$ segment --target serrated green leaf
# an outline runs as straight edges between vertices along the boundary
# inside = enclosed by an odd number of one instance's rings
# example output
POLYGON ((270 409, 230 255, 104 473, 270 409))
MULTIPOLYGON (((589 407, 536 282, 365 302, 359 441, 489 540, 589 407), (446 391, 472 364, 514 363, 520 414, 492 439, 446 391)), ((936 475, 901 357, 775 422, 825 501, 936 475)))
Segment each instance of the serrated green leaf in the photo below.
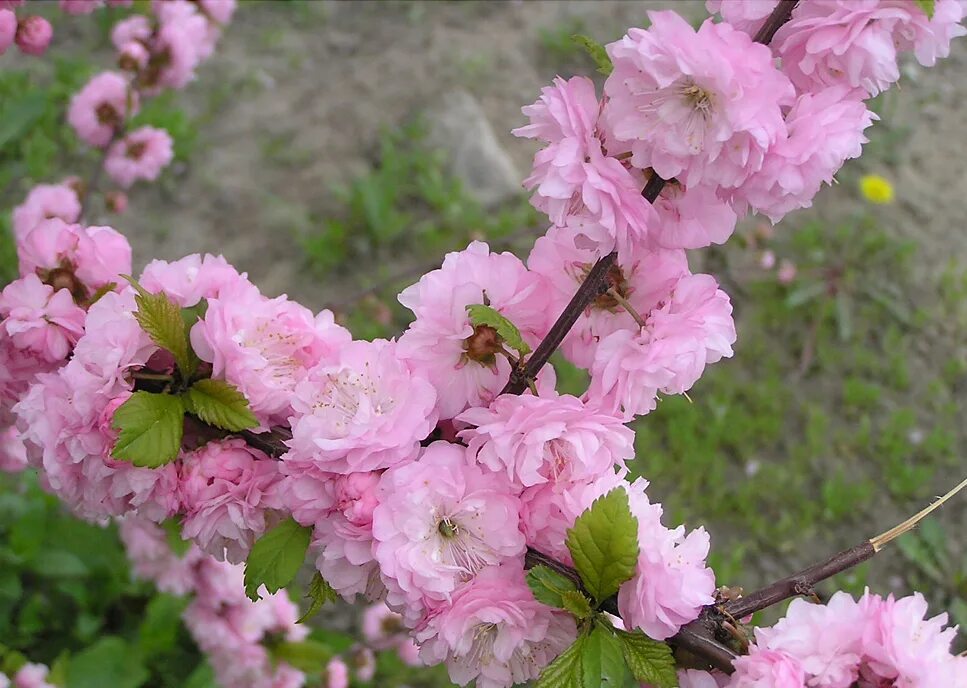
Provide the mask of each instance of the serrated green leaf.
POLYGON ((573 615, 579 620, 589 619, 593 612, 590 602, 585 595, 575 589, 574 591, 565 591, 562 595, 562 607, 573 615))
POLYGON ((184 395, 186 410, 210 425, 229 431, 240 431, 258 426, 258 421, 250 409, 248 400, 231 384, 223 380, 203 379, 195 382, 184 395))
POLYGON ((304 672, 314 675, 318 675, 333 656, 331 649, 326 645, 317 641, 309 639, 303 641, 293 642, 283 642, 270 646, 269 651, 274 661, 285 663, 304 672))
POLYGON ((549 606, 564 609, 563 594, 567 592, 578 592, 578 588, 574 581, 544 565, 537 565, 529 570, 526 577, 527 583, 535 598, 539 601, 549 606))
POLYGON ((136 466, 154 468, 164 465, 176 459, 181 447, 184 422, 184 406, 178 396, 137 391, 115 411, 111 425, 120 432, 111 454, 116 459, 129 461, 136 466))
POLYGON ((579 516, 567 534, 566 543, 586 589, 599 603, 616 593, 621 584, 634 576, 639 552, 637 539, 638 529, 637 520, 630 511, 627 492, 623 489, 617 488, 595 500, 591 507, 579 516))
POLYGON ((543 670, 533 688, 583 688, 582 653, 588 636, 581 635, 568 648, 543 670))
POLYGON ((183 557, 187 553, 191 546, 191 541, 183 539, 181 532, 181 526, 177 518, 168 518, 160 524, 165 533, 167 542, 172 551, 179 557, 183 557))
POLYGON ((610 75, 613 70, 613 65, 609 56, 605 48, 602 44, 587 36, 579 34, 575 34, 570 38, 589 55, 594 62, 598 72, 604 75, 610 75))
POLYGON ((259 598, 258 588, 264 584, 269 593, 273 593, 291 583, 304 561, 309 544, 312 529, 299 525, 294 519, 289 518, 265 533, 255 542, 245 564, 244 579, 246 595, 254 601, 259 598))
POLYGON ((584 688, 623 688, 629 677, 629 672, 623 653, 621 644, 610 630, 600 625, 595 625, 584 644, 581 655, 582 663, 582 678, 584 688))
POLYGON ((522 356, 528 355, 531 351, 530 346, 524 341, 518 328, 508 319, 496 310, 488 305, 480 304, 474 304, 465 306, 473 326, 485 325, 493 328, 497 333, 508 345, 522 356))
POLYGON ((189 379, 194 373, 199 361, 190 348, 185 320, 182 315, 182 309, 163 293, 153 294, 146 291, 132 278, 122 275, 126 279, 138 290, 135 299, 137 309, 135 316, 140 326, 156 345, 170 352, 173 356, 183 378, 189 379))
POLYGON ((935 10, 935 0, 915 0, 916 4, 924 11, 929 19, 933 18, 935 10))
POLYGON ((639 632, 633 633, 617 630, 616 637, 620 644, 626 662, 636 680, 649 684, 657 688, 678 688, 678 681, 675 663, 670 647, 666 644, 652 639, 639 632))
POLYGON ((310 582, 307 592, 306 597, 310 599, 310 605, 307 611, 298 619, 297 623, 303 623, 313 616, 328 602, 335 602, 339 598, 338 594, 327 581, 323 578, 321 574, 317 571, 310 582))

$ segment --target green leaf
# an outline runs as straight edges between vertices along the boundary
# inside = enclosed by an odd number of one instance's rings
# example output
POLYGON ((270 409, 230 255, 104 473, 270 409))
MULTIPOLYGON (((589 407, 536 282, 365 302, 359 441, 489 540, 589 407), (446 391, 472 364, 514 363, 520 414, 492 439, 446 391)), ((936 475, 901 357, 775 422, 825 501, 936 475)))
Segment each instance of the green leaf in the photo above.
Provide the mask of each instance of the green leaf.
POLYGON ((67 685, 70 654, 68 650, 63 650, 57 657, 52 664, 49 672, 45 680, 50 684, 62 688, 67 685))
POLYGON ((604 75, 610 75, 613 70, 613 65, 603 45, 588 36, 580 34, 575 34, 570 38, 589 55, 596 65, 598 72, 604 75))
POLYGON ((935 10, 935 0, 915 0, 916 4, 924 11, 929 19, 933 18, 935 10))
POLYGON ((184 308, 181 309, 181 314, 186 330, 190 333, 191 329, 198 320, 204 319, 208 309, 208 300, 202 299, 199 303, 192 307, 184 308))
POLYGON ((582 661, 582 657, 587 636, 582 635, 549 665, 544 669, 533 688, 584 688, 582 661))
POLYGON ((674 659, 670 648, 667 644, 652 639, 639 632, 632 633, 616 630, 616 637, 620 643, 625 660, 633 675, 636 680, 652 685, 656 688, 678 688, 678 682, 674 659))
POLYGON ((544 565, 537 565, 527 572, 526 580, 529 587, 537 600, 549 606, 564 609, 565 605, 563 598, 565 592, 578 592, 578 588, 574 581, 544 565))
POLYGON ((584 688, 623 688, 629 677, 629 673, 623 653, 621 644, 610 630, 600 625, 595 625, 591 632, 588 636, 581 654, 583 682, 584 688))
POLYGON ((144 290, 135 280, 122 275, 134 286, 138 293, 135 299, 137 309, 135 316, 142 329, 147 333, 154 343, 172 354, 183 378, 188 379, 194 374, 198 360, 189 346, 186 322, 182 315, 182 309, 163 293, 152 294, 144 290))
POLYGON ((246 595, 254 601, 259 598, 258 588, 264 584, 269 593, 273 593, 291 583, 304 561, 309 544, 312 529, 299 525, 294 519, 290 518, 265 533, 254 543, 245 565, 244 578, 246 595))
POLYGON ((485 325, 493 328, 502 339, 513 349, 523 356, 531 352, 530 346, 524 341, 518 328, 508 319, 489 305, 479 304, 465 306, 467 311, 474 326, 485 325))
POLYGON ((326 645, 317 641, 309 639, 303 641, 293 642, 282 642, 270 647, 269 650, 273 659, 278 662, 283 662, 306 673, 318 675, 333 656, 331 649, 326 645))
POLYGON ((107 636, 101 638, 93 645, 73 656, 67 668, 67 688, 104 688, 108 685, 112 688, 137 688, 145 684, 150 676, 143 664, 139 653, 118 637, 107 636))
POLYGON ((189 602, 188 598, 165 594, 158 594, 150 600, 145 610, 143 619, 138 630, 137 645, 143 656, 148 659, 162 655, 176 647, 182 626, 181 615, 189 602))
POLYGON ((229 431, 237 431, 257 427, 258 421, 250 409, 248 400, 231 384, 223 380, 203 379, 195 382, 184 396, 186 410, 210 425, 229 431))
POLYGON ((191 541, 183 539, 181 532, 181 524, 177 518, 168 518, 160 524, 165 532, 168 545, 178 557, 183 557, 187 553, 191 546, 191 541))
POLYGON ((321 574, 317 571, 310 582, 306 597, 310 598, 310 605, 307 611, 298 619, 297 623, 303 623, 314 615, 328 602, 335 602, 339 596, 329 583, 323 578, 321 574))
POLYGON ((7 143, 19 137, 28 130, 35 121, 42 116, 46 108, 48 96, 47 92, 41 90, 30 92, 4 108, 0 114, 0 149, 5 147, 7 143))
POLYGON ((131 461, 135 466, 155 468, 169 463, 177 458, 182 442, 184 422, 184 408, 181 398, 177 396, 137 391, 114 412, 113 427, 121 432, 110 454, 116 459, 131 461))
POLYGON ((637 519, 630 512, 627 491, 617 488, 595 500, 591 507, 579 516, 567 534, 566 543, 586 589, 599 603, 616 593, 621 584, 634 576, 639 552, 637 539, 638 529, 637 519))
POLYGON ((590 618, 593 612, 590 602, 586 596, 578 591, 565 591, 562 595, 563 608, 580 620, 590 618))

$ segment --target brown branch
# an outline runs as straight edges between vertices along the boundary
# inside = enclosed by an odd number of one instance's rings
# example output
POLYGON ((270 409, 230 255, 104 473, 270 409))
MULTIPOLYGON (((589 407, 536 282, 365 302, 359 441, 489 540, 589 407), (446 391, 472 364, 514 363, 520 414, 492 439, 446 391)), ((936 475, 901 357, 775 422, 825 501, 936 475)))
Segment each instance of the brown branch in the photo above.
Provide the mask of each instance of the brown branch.
POLYGON ((815 586, 822 581, 849 569, 871 558, 877 552, 870 540, 838 553, 793 575, 786 577, 750 594, 728 602, 720 607, 721 611, 730 616, 739 619, 793 597, 813 594, 815 586))
POLYGON ((781 0, 755 35, 753 39, 755 43, 768 44, 771 42, 779 28, 789 20, 793 11, 798 3, 798 0, 781 0))

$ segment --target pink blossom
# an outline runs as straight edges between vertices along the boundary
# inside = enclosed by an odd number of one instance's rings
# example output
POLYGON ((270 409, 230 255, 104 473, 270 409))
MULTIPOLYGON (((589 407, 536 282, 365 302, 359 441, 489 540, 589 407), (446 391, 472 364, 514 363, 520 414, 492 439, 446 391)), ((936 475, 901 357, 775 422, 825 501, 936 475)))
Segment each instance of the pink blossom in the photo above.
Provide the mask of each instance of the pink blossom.
POLYGON ((104 193, 104 199, 108 210, 113 213, 122 214, 126 211, 128 204, 128 198, 126 194, 120 191, 114 190, 104 193))
POLYGON ((102 4, 101 0, 60 0, 59 4, 62 11, 72 15, 83 15, 90 14, 102 4))
POLYGON ((121 283, 120 274, 131 274, 131 248, 126 238, 111 227, 70 225, 57 218, 39 222, 18 241, 19 268, 22 275, 35 274, 55 287, 69 289, 76 299, 84 299, 108 285, 121 283))
POLYGON ((0 326, 18 348, 29 351, 51 363, 63 360, 68 356, 72 347, 84 333, 85 311, 75 304, 70 292, 64 288, 55 292, 54 288, 44 283, 34 273, 7 285, 0 294, 0 326))
POLYGON ((349 659, 355 675, 358 680, 366 682, 371 681, 374 677, 377 669, 375 654, 370 648, 358 645, 351 649, 349 659))
POLYGON ((501 353, 504 344, 492 328, 472 325, 465 306, 486 303, 513 322, 532 347, 539 341, 546 327, 546 302, 537 276, 529 272, 517 257, 509 253, 491 253, 488 246, 481 242, 473 242, 466 250, 447 254, 441 268, 424 275, 419 282, 403 290, 399 296, 399 302, 415 313, 415 319, 398 341, 398 355, 407 361, 416 374, 427 378, 436 389, 439 415, 442 420, 453 418, 467 407, 486 405, 496 396, 509 378, 511 365, 501 353))
POLYGON ((608 472, 589 480, 540 485, 525 489, 521 496, 521 526, 526 536, 528 545, 567 564, 573 563, 565 543, 566 533, 580 514, 592 506, 596 499, 616 489, 627 491, 631 509, 638 521, 639 560, 636 575, 619 589, 618 604, 621 616, 630 628, 639 628, 651 637, 662 640, 675 634, 681 626, 697 618, 703 606, 713 602, 715 587, 714 575, 705 562, 709 548, 708 534, 701 528, 687 533, 682 525, 672 530, 662 526, 662 505, 651 503, 646 495, 647 481, 639 479, 629 485, 622 473, 608 472))
POLYGON ((625 418, 648 413, 655 408, 658 393, 679 394, 688 390, 699 378, 707 365, 731 356, 736 336, 731 304, 727 295, 718 288, 713 277, 706 275, 691 275, 680 280, 669 297, 645 317, 645 326, 638 331, 619 330, 607 336, 598 345, 591 370, 592 378, 587 396, 607 410, 623 414, 625 418))
MULTIPOLYGON (((546 314, 548 328, 564 309, 596 261, 604 255, 600 250, 579 247, 578 230, 573 227, 555 227, 536 241, 528 260, 528 267, 542 278, 549 303, 546 314)), ((668 297, 675 284, 688 273, 686 254, 680 250, 651 249, 638 245, 634 250, 619 256, 618 260, 608 273, 608 283, 641 314, 648 313, 668 297)), ((599 341, 617 330, 638 330, 635 319, 610 294, 604 294, 593 301, 567 335, 561 349, 567 359, 580 367, 591 368, 599 341)))
POLYGON ((428 665, 446 661, 451 680, 460 685, 466 685, 475 679, 477 688, 502 688, 536 679, 542 670, 576 638, 577 631, 572 617, 537 602, 525 582, 523 570, 518 562, 510 562, 504 565, 485 568, 467 585, 455 593, 450 603, 432 612, 417 634, 421 646, 421 656, 428 665))
POLYGON ((411 667, 416 667, 425 666, 420 656, 420 650, 418 645, 411 639, 405 638, 397 645, 396 650, 399 657, 404 664, 411 667))
POLYGON ((67 115, 68 121, 82 140, 92 146, 102 148, 110 142, 116 130, 130 117, 137 113, 139 106, 139 99, 136 91, 131 90, 124 76, 115 72, 102 72, 94 77, 72 98, 67 115))
POLYGON ((406 363, 398 358, 396 342, 383 340, 371 342, 360 341, 348 343, 337 351, 335 361, 325 362, 311 369, 306 377, 296 384, 292 405, 295 414, 290 420, 292 435, 288 457, 313 460, 321 469, 335 473, 347 473, 387 468, 415 457, 419 450, 419 443, 431 433, 437 422, 435 390, 429 382, 411 372, 406 363))
POLYGON ((806 688, 806 675, 800 663, 794 658, 784 653, 770 650, 752 651, 748 656, 739 656, 734 663, 736 672, 732 681, 728 684, 730 688, 806 688))
POLYGON ((237 285, 248 283, 245 274, 241 274, 221 256, 193 254, 172 262, 155 260, 148 263, 141 275, 139 281, 143 288, 152 293, 164 292, 182 307, 194 307, 204 299, 217 299, 222 293, 241 288, 237 285))
POLYGON ((710 672, 694 669, 678 669, 679 688, 723 688, 730 681, 728 676, 717 671, 710 672))
POLYGON ((12 684, 12 688, 56 688, 55 685, 48 682, 47 678, 49 671, 48 667, 44 665, 32 663, 27 663, 20 667, 14 676, 12 684))
POLYGON ((151 23, 148 17, 142 14, 134 14, 115 23, 111 32, 111 39, 114 46, 118 51, 123 51, 125 47, 133 43, 146 44, 150 39, 152 32, 151 23))
POLYGON ((794 280, 797 274, 797 268, 794 262, 787 259, 781 259, 777 273, 777 279, 781 284, 788 285, 794 280))
POLYGON ((321 470, 313 459, 296 459, 290 455, 280 462, 280 470, 284 476, 277 494, 284 508, 300 525, 311 526, 327 515, 335 507, 335 485, 339 475, 321 470))
POLYGON ((237 6, 236 0, 198 0, 198 3, 203 13, 212 20, 222 25, 229 24, 237 6))
POLYGON ((372 472, 338 476, 333 485, 334 509, 315 524, 313 547, 319 554, 316 560, 316 566, 325 580, 349 602, 359 593, 372 600, 381 598, 385 592, 373 551, 373 513, 378 504, 377 489, 380 478, 379 474, 372 472))
POLYGON ((749 34, 754 35, 774 9, 778 0, 706 0, 706 6, 709 13, 717 13, 721 15, 723 21, 727 22, 737 29, 749 34))
POLYGON ((0 8, 0 55, 4 54, 6 51, 14 42, 17 29, 17 19, 15 14, 12 10, 4 8, 0 8))
POLYGON ((150 53, 143 42, 132 40, 120 47, 117 64, 119 68, 125 71, 137 73, 146 67, 150 60, 150 53))
POLYGON ((949 680, 951 673, 958 673, 962 679, 967 679, 967 666, 954 669, 951 647, 957 635, 956 627, 945 628, 948 618, 946 612, 928 619, 928 604, 920 592, 898 600, 891 596, 884 599, 867 592, 858 605, 873 608, 872 622, 863 642, 869 674, 902 686, 918 686, 939 685, 941 680, 949 680))
POLYGON ((278 503, 274 493, 280 478, 277 462, 250 446, 242 439, 228 439, 211 442, 183 457, 179 491, 185 514, 181 525, 184 538, 193 539, 205 551, 217 558, 236 563, 244 561, 255 539, 265 531, 278 503))
POLYGON ((127 189, 137 180, 153 181, 171 161, 173 157, 172 139, 166 130, 148 126, 144 126, 133 131, 111 146, 104 164, 105 170, 110 177, 123 188, 127 189))
POLYGON ((666 183, 654 205, 659 219, 653 224, 650 236, 661 247, 672 249, 692 249, 703 248, 712 244, 724 244, 733 233, 737 220, 736 212, 730 204, 718 198, 713 188, 700 184, 686 188, 680 183, 672 181, 666 183))
POLYGON ((23 203, 13 209, 13 222, 14 236, 18 241, 23 237, 40 222, 45 219, 58 218, 67 223, 72 223, 78 220, 81 210, 77 194, 74 189, 65 184, 54 185, 48 184, 39 184, 31 189, 23 203))
POLYGON ((785 134, 781 108, 791 104, 795 91, 787 78, 775 68, 769 48, 752 43, 751 37, 727 24, 717 24, 708 19, 697 32, 677 14, 667 11, 648 13, 652 23, 648 30, 631 29, 623 39, 606 47, 615 67, 604 86, 608 99, 604 114, 616 142, 622 142, 632 153, 632 164, 641 169, 653 168, 663 179, 679 178, 687 187, 700 183, 733 188, 761 166, 766 150, 785 134))
POLYGON ((860 661, 863 654, 863 629, 868 625, 870 616, 874 610, 870 604, 859 604, 847 593, 836 593, 826 605, 815 605, 800 599, 794 600, 787 609, 786 616, 771 628, 756 628, 756 646, 762 650, 776 651, 795 658, 807 675, 812 678, 815 685, 826 686, 849 686, 857 679, 860 661))
POLYGON ((516 559, 524 553, 524 537, 517 528, 519 503, 506 480, 497 474, 486 473, 469 461, 463 448, 444 442, 435 442, 426 448, 418 461, 392 468, 383 474, 377 493, 379 504, 373 513, 374 552, 389 593, 388 601, 413 624, 423 612, 425 601, 443 601, 485 567, 516 559))
POLYGON ((211 54, 218 31, 213 31, 205 17, 197 11, 195 4, 186 0, 170 0, 163 2, 154 2, 151 7, 158 19, 159 27, 152 37, 150 49, 151 55, 148 68, 141 74, 141 84, 148 94, 154 94, 165 88, 181 89, 195 78, 195 71, 200 62, 211 54))
POLYGON ((384 602, 380 601, 368 606, 364 611, 362 617, 362 632, 367 644, 377 650, 385 650, 398 644, 402 640, 407 638, 405 625, 401 616, 389 609, 384 602))
POLYGON ((18 473, 24 470, 27 466, 27 461, 26 448, 23 441, 20 437, 16 427, 11 426, 4 429, 0 429, 0 472, 14 473, 18 473))
POLYGON ((631 245, 643 239, 652 220, 653 211, 641 195, 641 186, 621 163, 605 154, 597 125, 600 108, 592 81, 584 77, 575 77, 567 81, 557 77, 553 86, 544 88, 540 100, 522 109, 532 123, 513 131, 514 135, 544 140, 548 145, 535 155, 533 173, 523 182, 526 188, 535 190, 533 205, 547 214, 555 225, 565 225, 569 215, 580 215, 584 224, 595 229, 592 236, 606 254, 617 247, 622 252, 629 250, 631 245))
POLYGON ((119 533, 135 575, 154 583, 161 591, 177 595, 184 595, 194 591, 196 583, 196 566, 205 556, 197 546, 192 545, 184 555, 180 556, 174 552, 168 542, 166 533, 161 527, 151 522, 133 515, 128 515, 120 520, 119 533))
POLYGON ((731 194, 731 199, 743 213, 747 206, 767 216, 775 223, 790 211, 811 206, 813 197, 818 193, 823 183, 832 184, 834 176, 846 160, 859 157, 867 140, 863 133, 878 117, 866 108, 860 91, 843 86, 836 86, 800 96, 786 117, 788 135, 769 150, 762 168, 731 194))
POLYGON ((130 368, 142 366, 157 348, 141 330, 133 316, 133 299, 129 290, 122 294, 108 293, 90 308, 86 322, 87 330, 75 346, 73 358, 55 373, 42 373, 14 408, 24 438, 36 453, 36 464, 42 468, 46 486, 83 518, 101 518, 137 510, 151 520, 160 521, 170 516, 177 506, 177 474, 174 464, 158 469, 139 468, 109 456, 117 435, 111 421, 115 410, 130 396, 132 385, 125 375, 130 368))
POLYGON ((350 339, 349 332, 334 323, 328 310, 316 317, 306 308, 282 296, 272 299, 262 296, 253 284, 238 282, 221 291, 217 298, 209 298, 206 316, 194 325, 190 334, 192 347, 201 359, 212 364, 214 377, 226 380, 242 392, 249 401, 251 409, 265 426, 284 421, 291 413, 292 395, 298 383, 307 377, 309 368, 331 359, 350 339))
POLYGON ((471 425, 459 435, 468 444, 468 454, 490 470, 506 474, 508 479, 521 488, 543 483, 595 477, 634 456, 633 432, 613 416, 602 413, 570 395, 540 397, 531 396, 501 395, 488 407, 470 408, 455 420, 471 425))
POLYGON ((14 40, 23 54, 38 56, 46 52, 53 35, 53 29, 49 21, 41 16, 31 15, 19 20, 14 40))
POLYGON ((913 50, 921 64, 931 65, 949 53, 950 40, 967 32, 959 23, 964 15, 964 6, 956 0, 938 0, 932 21, 914 2, 867 0, 813 0, 798 5, 790 21, 780 28, 771 44, 775 52, 782 60, 783 70, 803 93, 819 91, 828 86, 841 85, 863 89, 870 95, 876 95, 900 79, 896 50, 913 50))
POLYGON ((349 684, 349 671, 348 667, 339 657, 335 657, 328 662, 324 670, 323 683, 322 688, 348 688, 349 684))

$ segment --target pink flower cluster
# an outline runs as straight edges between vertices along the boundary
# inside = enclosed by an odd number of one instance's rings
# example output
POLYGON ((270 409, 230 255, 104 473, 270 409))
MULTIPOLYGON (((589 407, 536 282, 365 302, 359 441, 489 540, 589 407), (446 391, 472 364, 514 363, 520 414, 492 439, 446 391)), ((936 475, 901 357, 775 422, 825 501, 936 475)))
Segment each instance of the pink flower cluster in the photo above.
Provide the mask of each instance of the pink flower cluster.
POLYGON ((163 591, 179 595, 194 595, 182 616, 195 641, 206 655, 221 685, 242 688, 300 688, 305 682, 305 674, 282 662, 276 663, 265 646, 268 641, 300 641, 308 634, 308 627, 297 624, 298 610, 283 590, 271 595, 262 590, 260 599, 254 603, 244 595, 243 567, 215 560, 193 545, 181 557, 173 552, 161 526, 130 515, 121 520, 119 531, 137 577, 152 581, 163 591))
POLYGON ((771 628, 758 628, 749 655, 738 658, 728 688, 803 688, 808 685, 829 688, 876 688, 887 685, 914 688, 945 686, 956 688, 967 686, 967 658, 952 654, 951 648, 956 632, 956 627, 945 628, 947 613, 928 618, 927 602, 919 593, 899 599, 890 596, 886 598, 867 592, 858 600, 843 592, 836 593, 824 606, 797 599, 791 603, 785 617, 771 628))
POLYGON ((27 663, 20 667, 10 678, 0 671, 0 688, 57 688, 54 684, 48 682, 47 679, 49 672, 49 668, 45 665, 33 663, 27 663))
MULTIPOLYGON (((666 640, 715 600, 707 532, 666 526, 643 478, 627 479, 635 438, 625 423, 656 408, 660 395, 689 391, 709 365, 731 355, 736 336, 731 304, 712 276, 691 273, 684 251, 724 242, 747 209, 778 218, 810 200, 847 159, 860 154, 864 130, 875 119, 863 100, 892 81, 882 38, 926 62, 944 53, 962 15, 942 0, 932 20, 906 0, 803 0, 771 50, 749 37, 773 2, 711 3, 734 20, 693 28, 672 12, 652 13, 649 30, 634 29, 607 49, 614 66, 600 100, 590 79, 555 80, 525 112, 531 122, 516 133, 545 143, 525 184, 552 224, 525 262, 476 241, 398 295, 415 318, 397 340, 355 341, 327 310, 317 314, 284 296, 268 297, 220 256, 151 262, 138 279, 143 290, 163 295, 193 318, 187 340, 200 361, 194 376, 224 382, 242 394, 255 418, 254 434, 274 430, 287 449, 269 456, 241 437, 224 437, 189 416, 182 450, 174 460, 154 470, 114 459, 116 409, 157 380, 184 385, 184 372, 138 323, 134 290, 118 274, 130 271, 130 249, 111 228, 79 226, 79 197, 66 185, 37 188, 14 215, 22 277, 0 294, 0 431, 17 439, 2 463, 37 467, 46 486, 86 518, 122 517, 137 571, 170 590, 196 593, 185 619, 226 686, 298 686, 304 677, 285 665, 272 668, 263 642, 269 635, 298 639, 292 606, 280 593, 253 605, 242 597, 238 564, 263 532, 288 515, 311 529, 315 566, 340 596, 385 600, 388 610, 372 614, 405 626, 426 663, 445 663, 455 683, 501 688, 534 679, 578 634, 573 616, 536 601, 524 579, 528 547, 570 564, 565 533, 597 497, 623 489, 638 523, 638 570, 618 591, 618 607, 626 626, 666 640), (528 352, 540 343, 596 261, 617 252, 602 289, 562 342, 565 357, 591 374, 583 395, 558 395, 553 367, 547 364, 524 396, 501 393, 528 352), (180 560, 164 550, 157 524, 174 517, 194 548, 180 560), (652 205, 642 194, 662 177, 667 181, 652 205)), ((100 74, 74 98, 69 118, 83 139, 106 150, 106 169, 121 186, 155 177, 172 156, 169 136, 148 127, 124 133, 141 97, 187 84, 232 12, 232 1, 154 1, 151 17, 133 16, 113 29, 121 71, 100 74)), ((810 626, 796 620, 820 613, 794 606, 787 621, 761 633, 757 647, 734 680, 775 687, 808 674, 810 686, 882 685, 919 672, 904 651, 937 658, 934 622, 902 626, 912 603, 862 600, 854 609, 877 610, 849 661, 838 653, 853 636, 829 631, 845 603, 837 597, 834 613, 810 626), (812 680, 839 664, 844 683, 812 680)), ((349 666, 340 658, 325 669, 331 683, 345 684, 349 666)), ((685 672, 682 682, 703 688, 717 677, 685 672)), ((414 652, 393 630, 378 641, 414 652)))

